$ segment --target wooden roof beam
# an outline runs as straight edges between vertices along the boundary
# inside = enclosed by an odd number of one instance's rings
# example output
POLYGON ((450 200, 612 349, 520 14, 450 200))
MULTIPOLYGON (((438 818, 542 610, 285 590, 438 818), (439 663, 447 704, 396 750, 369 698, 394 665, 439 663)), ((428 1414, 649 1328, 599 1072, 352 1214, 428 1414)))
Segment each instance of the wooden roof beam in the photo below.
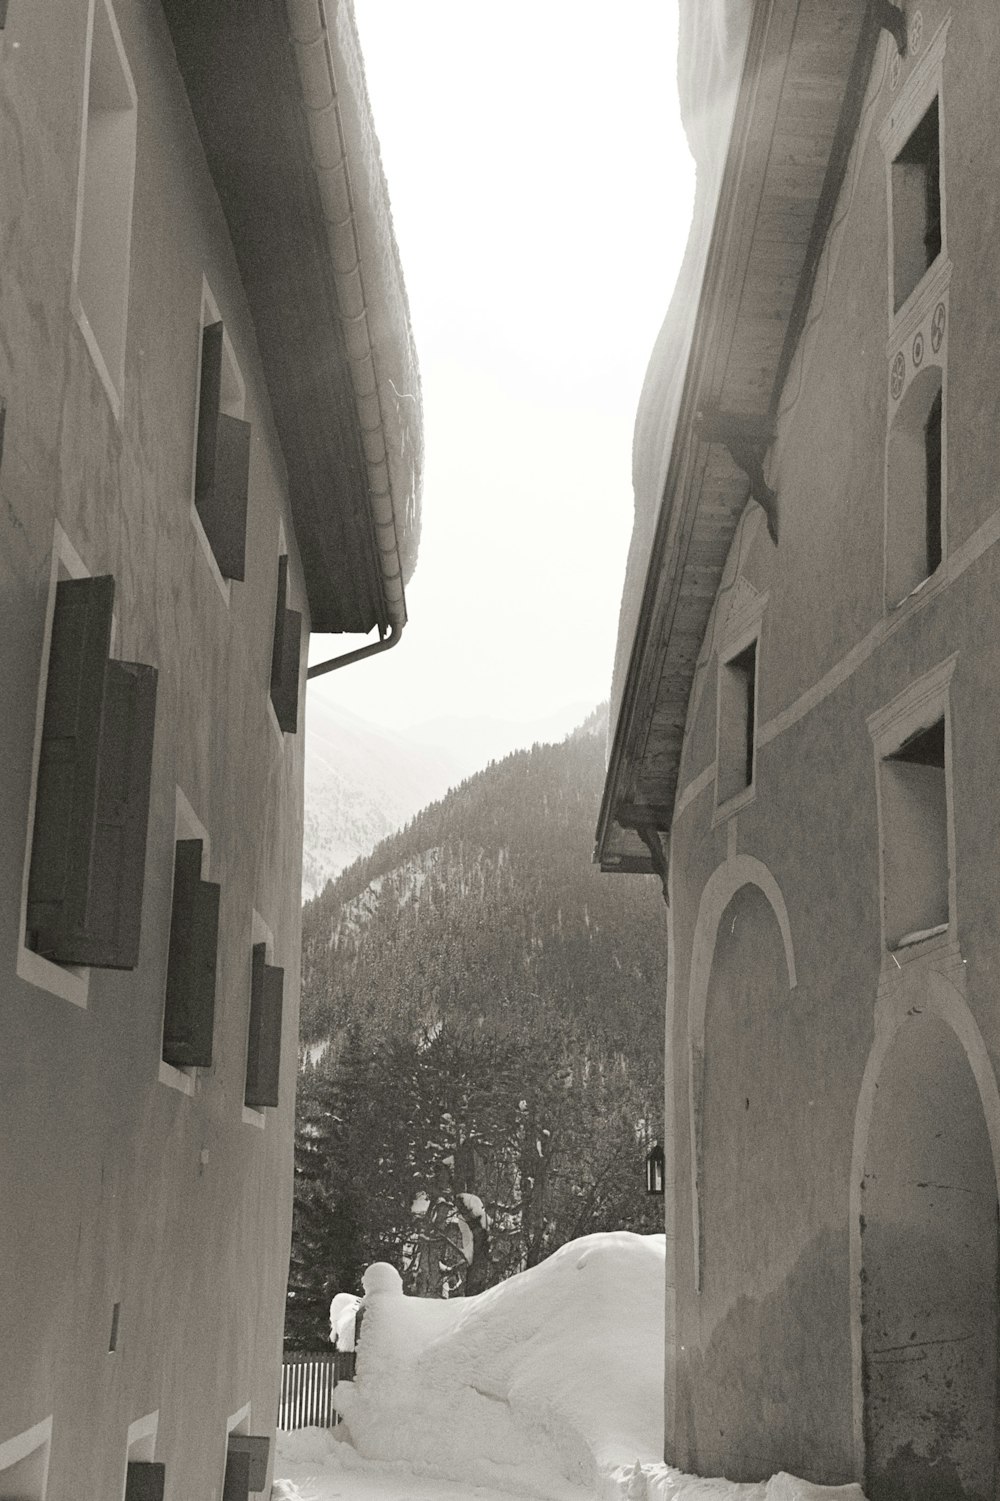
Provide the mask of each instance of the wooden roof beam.
POLYGON ((747 416, 704 409, 697 413, 695 424, 700 440, 707 443, 720 443, 726 448, 734 462, 747 476, 750 486, 750 494, 764 512, 769 536, 776 546, 778 542, 777 494, 765 481, 763 466, 767 451, 774 439, 774 422, 768 417, 747 416))

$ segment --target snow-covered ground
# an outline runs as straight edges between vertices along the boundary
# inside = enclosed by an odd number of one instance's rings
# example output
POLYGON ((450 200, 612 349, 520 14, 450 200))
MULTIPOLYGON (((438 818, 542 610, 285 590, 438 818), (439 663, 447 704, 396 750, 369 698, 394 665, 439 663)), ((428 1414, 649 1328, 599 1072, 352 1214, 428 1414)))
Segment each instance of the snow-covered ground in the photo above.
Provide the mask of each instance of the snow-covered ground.
MULTIPOLYGON (((818 1487, 782 1474, 751 1485, 687 1476, 662 1463, 662 1394, 664 1238, 619 1232, 585 1237, 562 1248, 542 1264, 475 1297, 445 1301, 403 1297, 399 1275, 384 1263, 368 1269, 356 1380, 337 1388, 343 1423, 333 1432, 310 1429, 278 1437, 274 1501, 458 1501, 509 1501, 513 1497, 535 1497, 542 1501, 864 1501, 858 1486, 818 1487)), ((353 1327, 353 1319, 341 1316, 341 1328, 353 1327)))

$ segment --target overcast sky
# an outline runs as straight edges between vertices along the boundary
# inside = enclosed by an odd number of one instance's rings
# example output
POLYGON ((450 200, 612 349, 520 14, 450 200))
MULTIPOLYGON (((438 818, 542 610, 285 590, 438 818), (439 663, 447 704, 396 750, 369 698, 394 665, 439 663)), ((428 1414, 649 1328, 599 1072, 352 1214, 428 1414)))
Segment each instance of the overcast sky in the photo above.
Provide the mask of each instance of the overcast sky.
MULTIPOLYGON (((542 729, 571 723, 608 693, 632 506, 630 451, 635 410, 648 356, 667 307, 686 238, 694 174, 676 112, 676 0, 506 0, 354 0, 376 127, 380 139, 422 376, 425 441, 422 538, 417 568, 407 592, 409 623, 398 649, 314 682, 309 691, 398 732, 451 716, 492 717, 542 729)), ((358 640, 318 637, 310 654, 314 662, 358 640)))

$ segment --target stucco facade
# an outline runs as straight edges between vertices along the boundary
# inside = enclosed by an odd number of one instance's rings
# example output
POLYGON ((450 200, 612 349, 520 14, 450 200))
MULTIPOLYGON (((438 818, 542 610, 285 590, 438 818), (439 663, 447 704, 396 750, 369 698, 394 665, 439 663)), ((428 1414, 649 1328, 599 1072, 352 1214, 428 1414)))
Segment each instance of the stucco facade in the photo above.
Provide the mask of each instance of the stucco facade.
MULTIPOLYGON (((127 1461, 164 1466, 166 1497, 222 1497, 229 1433, 274 1435, 290 1230, 299 971, 305 649, 321 588, 306 586, 299 540, 302 525, 268 391, 283 371, 258 345, 262 292, 252 301, 222 201, 242 171, 213 177, 163 7, 147 0, 72 0, 45 7, 11 0, 0 30, 0 208, 4 248, 0 295, 0 395, 5 405, 0 473, 4 699, 0 744, 4 781, 0 920, 0 1494, 57 1501, 125 1495, 127 1461), (115 581, 110 658, 156 669, 155 715, 145 831, 138 958, 130 968, 71 966, 42 956, 28 921, 42 749, 60 580, 91 577, 115 581), (209 1063, 188 1067, 164 1060, 168 956, 189 952, 176 927, 175 852, 180 841, 201 840, 201 881, 219 887, 209 1063), (197 437, 206 404, 204 327, 221 322, 226 329, 221 394, 249 441, 243 576, 224 577, 194 501, 197 437), (254 945, 283 978, 276 1104, 249 1107, 248 1042, 254 945), (284 709, 275 692, 279 560, 287 580, 284 709), (125 269, 106 318, 96 286, 115 260, 125 269), (99 173, 107 138, 121 155, 106 204, 99 173), (88 232, 108 241, 95 259, 88 232)), ((331 535, 343 529, 336 469, 320 472, 331 535)), ((386 623, 381 577, 375 562, 363 587, 383 604, 358 629, 386 623)), ((359 421, 345 360, 343 426, 359 421)), ((293 177, 304 165, 278 146, 277 167, 293 177)), ((317 263, 326 250, 317 237, 303 248, 317 263)), ((248 25, 278 8, 246 7, 248 25)))
MULTIPOLYGON (((661 600, 680 552, 676 516, 695 486, 687 474, 661 499, 675 532, 641 587, 653 622, 644 641, 630 628, 633 689, 623 693, 599 850, 608 868, 642 868, 636 855, 619 858, 613 829, 640 829, 662 859, 670 913, 670 987, 667 1004, 667 1458, 688 1469, 752 1480, 782 1468, 825 1483, 858 1479, 872 1498, 997 1496, 997 1234, 1000 1122, 995 851, 1000 814, 991 762, 999 711, 995 607, 1000 579, 1000 500, 993 433, 998 386, 995 299, 988 295, 1000 186, 992 151, 1000 120, 995 84, 1000 42, 993 6, 922 3, 880 15, 834 193, 807 204, 823 232, 814 266, 787 265, 808 295, 785 362, 762 362, 773 385, 759 414, 766 511, 749 496, 729 532, 704 631, 690 655, 661 600), (680 676, 687 696, 678 753, 655 746, 656 714, 680 676), (906 220, 906 170, 923 171, 915 224, 906 220), (919 264, 910 278, 901 256, 909 235, 919 264), (676 779, 656 810, 656 777, 676 779), (654 673, 635 664, 659 651, 654 673), (921 127, 935 139, 921 160, 921 127)), ((772 60, 788 66, 811 7, 789 7, 790 42, 767 37, 772 60)), ((740 127, 753 139, 760 118, 737 102, 725 157, 732 175, 740 127)), ((714 227, 738 244, 759 232, 727 221, 724 194, 714 227)), ((761 7, 754 7, 749 43, 729 35, 747 78, 761 7)), ((674 454, 693 440, 682 416, 670 436, 674 454)), ((704 381, 695 346, 686 377, 704 381)))

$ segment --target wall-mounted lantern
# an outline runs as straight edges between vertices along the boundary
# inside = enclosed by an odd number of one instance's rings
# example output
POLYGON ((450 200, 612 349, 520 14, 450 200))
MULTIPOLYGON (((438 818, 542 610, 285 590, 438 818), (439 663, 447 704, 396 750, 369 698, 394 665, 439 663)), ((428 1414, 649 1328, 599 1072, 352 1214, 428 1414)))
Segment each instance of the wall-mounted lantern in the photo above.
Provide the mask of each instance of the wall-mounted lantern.
POLYGON ((658 1141, 653 1144, 646 1157, 645 1165, 646 1179, 646 1191, 648 1195, 660 1196, 664 1195, 664 1177, 665 1159, 662 1144, 658 1141))

